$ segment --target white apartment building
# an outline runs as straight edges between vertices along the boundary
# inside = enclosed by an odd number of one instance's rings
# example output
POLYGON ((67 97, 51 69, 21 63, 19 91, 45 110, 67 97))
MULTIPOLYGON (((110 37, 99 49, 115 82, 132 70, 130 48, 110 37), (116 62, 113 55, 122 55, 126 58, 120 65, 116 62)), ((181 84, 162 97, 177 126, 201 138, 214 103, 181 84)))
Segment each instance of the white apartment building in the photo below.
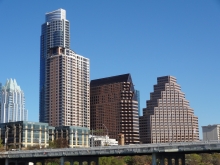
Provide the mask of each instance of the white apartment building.
POLYGON ((107 136, 97 136, 89 135, 89 137, 90 147, 105 146, 113 146, 118 145, 118 141, 115 140, 117 139, 112 139, 108 137, 110 136, 105 135, 107 136))

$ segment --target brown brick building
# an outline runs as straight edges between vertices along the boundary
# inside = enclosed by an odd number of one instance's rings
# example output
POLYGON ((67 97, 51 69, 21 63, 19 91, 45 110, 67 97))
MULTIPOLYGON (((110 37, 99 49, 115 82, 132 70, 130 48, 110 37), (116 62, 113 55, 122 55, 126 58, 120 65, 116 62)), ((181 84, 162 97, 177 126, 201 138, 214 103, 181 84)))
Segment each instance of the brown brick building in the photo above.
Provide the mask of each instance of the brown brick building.
POLYGON ((103 130, 103 132, 96 133, 96 135, 105 135, 108 133, 109 137, 117 139, 119 133, 123 133, 125 137, 125 144, 132 144, 139 143, 139 126, 138 107, 138 103, 134 88, 130 74, 121 75, 93 80, 91 81, 90 88, 90 129, 97 130, 103 130))
POLYGON ((188 142, 195 141, 199 140, 198 119, 194 114, 193 108, 190 108, 189 103, 185 98, 185 94, 181 90, 180 86, 176 82, 176 78, 172 76, 165 76, 157 78, 157 83, 154 87, 154 91, 150 95, 150 100, 147 101, 147 107, 143 111, 143 116, 140 117, 140 137, 142 143, 155 143, 178 142, 188 142))

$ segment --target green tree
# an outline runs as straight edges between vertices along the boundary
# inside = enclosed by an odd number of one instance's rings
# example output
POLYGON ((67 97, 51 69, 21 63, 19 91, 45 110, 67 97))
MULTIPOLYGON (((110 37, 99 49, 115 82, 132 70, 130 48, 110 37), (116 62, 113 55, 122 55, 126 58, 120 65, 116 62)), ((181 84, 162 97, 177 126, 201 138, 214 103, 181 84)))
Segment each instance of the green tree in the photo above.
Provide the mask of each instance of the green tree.
POLYGON ((152 156, 148 155, 146 157, 146 163, 147 165, 151 165, 152 163, 152 156))
POLYGON ((215 153, 213 154, 212 155, 212 161, 213 165, 220 165, 220 154, 219 153, 215 153))
POLYGON ((53 141, 49 141, 49 148, 68 148, 69 147, 68 142, 65 138, 59 138, 53 141))
POLYGON ((49 148, 57 148, 55 142, 56 141, 49 141, 49 148))
POLYGON ((124 162, 128 165, 132 165, 132 157, 130 156, 125 156, 124 158, 124 162))
POLYGON ((1 138, 0 140, 0 151, 3 150, 4 150, 3 140, 1 138))
POLYGON ((213 165, 212 162, 212 154, 204 153, 200 154, 200 155, 202 159, 202 164, 207 165, 213 165))
POLYGON ((68 142, 65 138, 59 138, 55 140, 56 147, 59 148, 68 148, 69 147, 68 142))
POLYGON ((200 165, 201 161, 202 161, 202 157, 200 155, 196 154, 187 154, 186 157, 186 163, 189 165, 200 165))
POLYGON ((146 156, 133 156, 132 159, 132 165, 142 165, 146 164, 147 161, 146 156))
POLYGON ((46 161, 46 165, 59 165, 60 164, 60 160, 55 158, 51 159, 47 159, 46 161))
POLYGON ((111 165, 111 157, 100 157, 99 160, 99 164, 102 165, 111 165))

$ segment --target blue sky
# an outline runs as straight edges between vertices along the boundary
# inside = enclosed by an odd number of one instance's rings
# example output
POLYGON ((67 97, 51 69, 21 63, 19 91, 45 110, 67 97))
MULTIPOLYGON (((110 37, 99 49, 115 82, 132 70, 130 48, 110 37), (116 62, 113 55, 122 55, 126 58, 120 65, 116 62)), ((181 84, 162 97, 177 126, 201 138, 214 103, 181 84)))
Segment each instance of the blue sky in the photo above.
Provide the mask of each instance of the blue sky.
POLYGON ((39 62, 41 25, 45 20, 45 13, 61 8, 67 10, 67 18, 70 22, 71 44, 71 48, 77 53, 90 59, 91 63, 91 79, 100 78, 122 74, 131 73, 132 78, 136 89, 140 90, 141 96, 141 108, 146 107, 146 100, 150 99, 150 94, 153 90, 153 85, 157 83, 157 77, 161 76, 170 75, 175 76, 192 108, 199 119, 200 137, 202 139, 201 126, 212 124, 220 124, 219 118, 220 114, 220 78, 219 74, 220 66, 220 1, 216 0, 165 0, 167 1, 159 0, 128 0, 86 0, 82 1, 78 0, 40 0, 36 1, 24 0, 19 1, 5 0, 0 0, 0 8, 1 12, 0 21, 0 46, 1 50, 0 69, 0 82, 4 84, 7 78, 15 78, 25 93, 26 101, 26 107, 29 111, 29 121, 38 121, 39 103, 39 62))

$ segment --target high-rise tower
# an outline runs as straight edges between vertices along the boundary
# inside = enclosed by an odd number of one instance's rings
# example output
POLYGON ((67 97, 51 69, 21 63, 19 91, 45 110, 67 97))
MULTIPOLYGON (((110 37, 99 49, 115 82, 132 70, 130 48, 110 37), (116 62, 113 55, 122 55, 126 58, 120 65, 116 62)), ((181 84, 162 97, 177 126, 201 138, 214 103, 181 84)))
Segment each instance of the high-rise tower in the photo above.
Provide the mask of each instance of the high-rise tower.
POLYGON ((157 83, 154 87, 154 91, 150 95, 150 100, 147 101, 147 107, 144 109, 143 116, 140 117, 140 130, 141 142, 146 143, 156 143, 177 142, 188 142, 195 141, 199 140, 198 119, 194 114, 193 108, 190 108, 189 103, 185 98, 185 94, 181 90, 180 85, 177 84, 175 77, 171 76, 165 76, 157 78, 157 83))
POLYGON ((27 111, 25 108, 25 100, 24 93, 21 89, 19 85, 18 87, 16 80, 9 79, 11 80, 7 80, 5 86, 2 86, 0 92, 0 98, 1 116, 1 120, 0 122, 3 123, 19 121, 27 121, 27 111))
POLYGON ((99 130, 101 129, 106 131, 97 133, 96 134, 100 135, 104 135, 108 134, 110 138, 114 138, 117 139, 120 133, 124 134, 125 144, 134 144, 140 142, 139 135, 139 127, 138 106, 138 102, 137 97, 132 80, 130 74, 126 74, 122 75, 114 76, 100 79, 92 80, 90 85, 91 87, 91 102, 90 100, 91 106, 91 129, 95 130, 99 130))
POLYGON ((41 40, 40 63, 40 111, 40 122, 46 122, 53 126, 72 126, 90 127, 90 113, 89 78, 89 59, 77 54, 70 49, 70 41, 69 22, 66 18, 66 11, 62 9, 59 9, 46 14, 46 22, 42 25, 41 40))

